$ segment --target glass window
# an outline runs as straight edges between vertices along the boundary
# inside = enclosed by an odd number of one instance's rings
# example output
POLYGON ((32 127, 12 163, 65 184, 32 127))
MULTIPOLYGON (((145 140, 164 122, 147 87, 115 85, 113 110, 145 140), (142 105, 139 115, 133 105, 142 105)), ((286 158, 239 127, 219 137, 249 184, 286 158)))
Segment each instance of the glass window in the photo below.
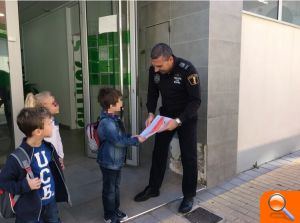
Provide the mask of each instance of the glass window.
POLYGON ((300 1, 283 1, 282 16, 282 20, 286 22, 292 23, 298 25, 300 25, 300 1))
POLYGON ((8 53, 6 25, 5 8, 5 1, 0 1, 0 169, 6 159, 6 157, 13 148, 14 146, 14 140, 12 122, 11 96, 10 93, 10 79, 8 61, 8 53))
MULTIPOLYGON (((130 59, 129 6, 129 1, 122 1, 120 6, 118 1, 87 1, 87 14, 88 48, 89 75, 91 111, 91 121, 97 120, 100 108, 97 99, 99 89, 105 87, 110 87, 118 89, 122 91, 123 99, 123 105, 124 111, 123 115, 126 131, 131 133, 132 125, 131 114, 134 108, 131 108, 131 74, 130 67, 131 63, 130 59), (119 13, 121 13, 122 20, 119 22, 119 13)), ((132 160, 132 150, 128 150, 127 155, 127 160, 132 160)))
POLYGON ((247 0, 243 2, 243 8, 244 10, 264 16, 269 17, 274 19, 278 19, 278 0, 277 1, 271 0, 247 0))

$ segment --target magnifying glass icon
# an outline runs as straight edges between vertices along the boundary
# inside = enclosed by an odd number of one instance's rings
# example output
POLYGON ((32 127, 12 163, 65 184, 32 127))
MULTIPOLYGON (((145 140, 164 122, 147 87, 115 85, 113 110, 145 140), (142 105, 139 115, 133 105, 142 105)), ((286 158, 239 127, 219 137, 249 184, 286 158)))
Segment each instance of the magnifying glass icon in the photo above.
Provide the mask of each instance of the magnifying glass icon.
POLYGON ((294 221, 295 217, 285 208, 286 204, 286 201, 284 197, 280 193, 276 193, 272 195, 271 195, 268 202, 269 206, 272 210, 276 212, 283 211, 291 221, 294 221))

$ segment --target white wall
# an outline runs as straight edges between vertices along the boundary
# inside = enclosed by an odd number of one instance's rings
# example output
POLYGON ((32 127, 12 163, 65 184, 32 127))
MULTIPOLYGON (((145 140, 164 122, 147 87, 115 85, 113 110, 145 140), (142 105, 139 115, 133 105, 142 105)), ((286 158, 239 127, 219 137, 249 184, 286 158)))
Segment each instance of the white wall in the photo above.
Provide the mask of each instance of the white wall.
POLYGON ((255 162, 260 164, 278 157, 300 148, 300 65, 299 61, 300 55, 300 29, 273 21, 267 20, 243 13, 242 20, 241 66, 240 81, 239 109, 238 148, 238 159, 237 172, 251 168, 255 162))
POLYGON ((54 94, 60 104, 60 109, 61 113, 58 117, 60 123, 69 126, 71 122, 70 113, 70 107, 69 80, 67 40, 66 27, 66 15, 65 8, 62 8, 46 16, 36 19, 31 22, 27 23, 22 26, 23 38, 23 47, 25 66, 25 74, 27 79, 32 83, 36 83, 39 90, 49 90, 54 94))

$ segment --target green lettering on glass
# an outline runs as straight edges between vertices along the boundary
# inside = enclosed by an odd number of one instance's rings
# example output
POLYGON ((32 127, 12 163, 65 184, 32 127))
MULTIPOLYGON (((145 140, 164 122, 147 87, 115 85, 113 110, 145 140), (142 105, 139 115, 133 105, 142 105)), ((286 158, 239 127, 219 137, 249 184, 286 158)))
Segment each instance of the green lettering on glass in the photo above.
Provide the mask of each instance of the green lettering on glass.
POLYGON ((83 90, 81 89, 76 89, 76 94, 83 94, 83 90))
POLYGON ((82 70, 78 70, 75 72, 75 76, 77 80, 82 81, 83 80, 82 75, 82 70))
POLYGON ((78 51, 80 48, 80 40, 79 40, 77 41, 76 42, 74 47, 74 51, 78 51))
POLYGON ((76 88, 81 88, 82 89, 83 88, 83 84, 81 83, 76 83, 76 88))
POLYGON ((77 107, 77 111, 81 113, 84 113, 84 108, 83 107, 79 107, 78 109, 77 107))
MULTIPOLYGON (((74 36, 73 38, 75 39, 73 47, 74 51, 74 69, 75 83, 76 111, 76 122, 78 127, 84 127, 84 117, 83 98, 83 84, 82 67, 81 58, 80 45, 80 40, 78 36, 74 36)), ((88 42, 90 43, 89 44, 94 41, 92 40, 88 42)))
POLYGON ((82 120, 78 120, 77 123, 78 126, 83 127, 84 127, 84 121, 82 120))
POLYGON ((81 98, 77 98, 77 103, 83 103, 83 99, 81 98))

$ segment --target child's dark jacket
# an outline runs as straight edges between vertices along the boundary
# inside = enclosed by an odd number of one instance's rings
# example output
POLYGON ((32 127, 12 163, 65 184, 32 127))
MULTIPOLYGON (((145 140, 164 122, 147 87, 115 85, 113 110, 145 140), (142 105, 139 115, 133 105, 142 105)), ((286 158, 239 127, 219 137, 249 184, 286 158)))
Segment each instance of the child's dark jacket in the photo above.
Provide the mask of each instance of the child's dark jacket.
MULTIPOLYGON (((38 221, 39 219, 42 206, 42 202, 38 190, 31 190, 28 184, 26 177, 26 171, 21 167, 17 161, 13 156, 9 155, 5 165, 1 170, 0 175, 0 188, 5 190, 13 194, 17 195, 21 195, 14 208, 17 216, 23 220, 28 221, 38 221)), ((52 144, 45 141, 42 142, 51 150, 52 154, 52 160, 48 163, 55 182, 55 198, 56 202, 68 202, 71 204, 69 195, 67 187, 65 183, 63 174, 58 157, 55 149, 52 144)), ((20 146, 24 149, 30 158, 32 159, 33 153, 33 148, 26 143, 26 139, 25 138, 20 146)))

